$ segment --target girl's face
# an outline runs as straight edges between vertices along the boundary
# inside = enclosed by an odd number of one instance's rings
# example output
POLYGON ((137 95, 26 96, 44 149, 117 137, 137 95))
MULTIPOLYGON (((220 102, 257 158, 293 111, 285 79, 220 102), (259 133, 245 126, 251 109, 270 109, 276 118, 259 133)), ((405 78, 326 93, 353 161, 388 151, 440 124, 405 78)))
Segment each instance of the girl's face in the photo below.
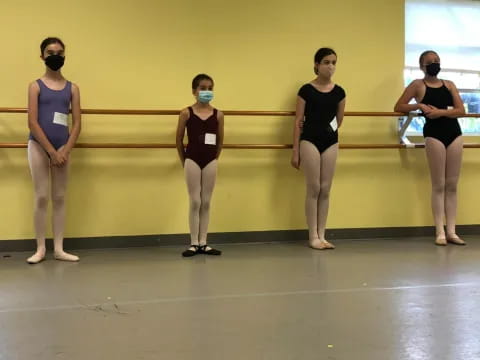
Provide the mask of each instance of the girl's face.
POLYGON ((197 99, 198 101, 199 92, 202 91, 208 90, 209 91, 213 91, 213 82, 207 79, 203 79, 205 80, 201 80, 198 86, 193 92, 193 94, 197 99))
POLYGON ((421 66, 422 67, 420 67, 423 72, 426 73, 426 66, 427 66, 433 63, 440 63, 440 59, 438 55, 439 54, 432 53, 428 53, 428 54, 424 56, 421 66))
POLYGON ((326 56, 322 59, 320 63, 315 63, 316 72, 319 76, 327 78, 331 78, 333 75, 335 71, 336 67, 337 59, 336 55, 332 54, 327 56, 326 56))
POLYGON ((41 59, 44 60, 48 57, 52 55, 59 55, 63 57, 65 56, 65 51, 61 44, 57 43, 53 43, 53 44, 48 45, 45 49, 42 55, 41 54, 41 59))

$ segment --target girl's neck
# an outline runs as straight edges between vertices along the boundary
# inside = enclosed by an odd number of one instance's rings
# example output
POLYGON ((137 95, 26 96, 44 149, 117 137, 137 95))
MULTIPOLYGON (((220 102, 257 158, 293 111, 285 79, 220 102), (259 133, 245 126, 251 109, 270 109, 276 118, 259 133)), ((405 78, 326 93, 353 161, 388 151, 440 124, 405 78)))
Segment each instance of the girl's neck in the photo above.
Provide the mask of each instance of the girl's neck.
POLYGON ((64 78, 60 70, 58 71, 54 71, 48 68, 47 68, 45 73, 44 76, 47 79, 56 81, 63 80, 64 80, 64 78))
POLYGON ((437 76, 433 76, 426 74, 424 78, 424 79, 426 82, 435 83, 440 81, 437 76))
POLYGON ((202 103, 198 101, 193 105, 197 108, 200 109, 207 109, 211 108, 211 107, 210 103, 202 103))
POLYGON ((320 86, 327 86, 331 84, 332 82, 332 81, 331 77, 325 77, 318 75, 316 79, 314 79, 314 83, 320 86))

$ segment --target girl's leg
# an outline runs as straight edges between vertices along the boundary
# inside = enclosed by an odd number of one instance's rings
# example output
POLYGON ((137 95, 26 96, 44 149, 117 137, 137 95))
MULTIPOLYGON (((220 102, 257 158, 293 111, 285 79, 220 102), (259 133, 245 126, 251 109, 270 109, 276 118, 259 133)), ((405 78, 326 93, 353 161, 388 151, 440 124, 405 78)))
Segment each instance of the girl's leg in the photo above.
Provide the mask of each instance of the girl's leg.
POLYGON ((28 145, 28 160, 34 186, 34 191, 35 195, 34 202, 34 223, 37 245, 37 250, 34 255, 27 259, 27 263, 34 264, 40 262, 44 259, 46 250, 45 243, 46 225, 46 221, 48 201, 48 190, 50 170, 50 161, 48 156, 39 143, 33 140, 29 140, 28 145))
POLYGON ((442 142, 434 138, 426 137, 425 140, 425 148, 430 171, 431 181, 432 186, 431 203, 434 218, 436 233, 436 244, 441 245, 446 245, 446 241, 444 227, 444 222, 443 220, 445 212, 445 181, 446 159, 446 149, 442 142))
POLYGON ((310 142, 302 140, 300 143, 300 165, 305 175, 306 188, 305 211, 309 233, 309 243, 311 247, 318 248, 320 241, 318 237, 318 201, 320 193, 320 180, 321 158, 318 149, 310 142))
POLYGON ((206 245, 207 241, 207 235, 209 220, 210 207, 210 203, 213 191, 215 185, 217 170, 217 160, 213 160, 202 170, 201 175, 201 190, 200 194, 201 200, 200 210, 199 243, 200 246, 206 245))
POLYGON ((320 186, 320 192, 318 200, 318 238, 322 241, 324 241, 325 247, 334 248, 333 245, 325 240, 325 234, 329 205, 329 196, 333 178, 335 170, 338 151, 338 143, 331 146, 321 154, 320 186))
POLYGON ((445 204, 447 241, 464 246, 465 242, 456 235, 455 227, 457 207, 457 186, 461 169, 463 145, 463 139, 460 135, 453 143, 451 143, 447 149, 446 160, 446 174, 445 197, 445 204))
POLYGON ((52 217, 54 247, 54 255, 57 260, 70 261, 78 261, 79 257, 65 252, 63 247, 65 220, 65 196, 68 178, 68 162, 62 167, 52 167, 52 202, 53 206, 52 217))
POLYGON ((191 245, 199 245, 200 214, 201 198, 201 188, 202 172, 199 166, 195 162, 190 159, 185 160, 184 168, 185 176, 190 203, 189 214, 189 224, 191 240, 191 245))

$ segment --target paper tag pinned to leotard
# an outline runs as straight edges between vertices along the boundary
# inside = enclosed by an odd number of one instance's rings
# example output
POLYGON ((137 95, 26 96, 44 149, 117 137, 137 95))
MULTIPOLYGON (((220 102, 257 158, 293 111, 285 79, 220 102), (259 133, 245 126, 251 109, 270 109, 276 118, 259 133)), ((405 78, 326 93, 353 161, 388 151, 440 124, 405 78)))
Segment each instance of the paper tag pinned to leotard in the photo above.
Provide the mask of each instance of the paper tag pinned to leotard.
POLYGON ((67 126, 68 126, 68 115, 66 114, 61 113, 57 112, 54 112, 54 116, 53 123, 60 125, 67 126))
POLYGON ((336 131, 338 129, 338 125, 336 117, 334 117, 334 118, 330 123, 330 125, 333 131, 336 131))
POLYGON ((448 105, 447 110, 452 110, 455 108, 453 106, 449 106, 448 105))
POLYGON ((216 134, 208 133, 206 133, 205 136, 205 144, 210 145, 216 145, 216 134))

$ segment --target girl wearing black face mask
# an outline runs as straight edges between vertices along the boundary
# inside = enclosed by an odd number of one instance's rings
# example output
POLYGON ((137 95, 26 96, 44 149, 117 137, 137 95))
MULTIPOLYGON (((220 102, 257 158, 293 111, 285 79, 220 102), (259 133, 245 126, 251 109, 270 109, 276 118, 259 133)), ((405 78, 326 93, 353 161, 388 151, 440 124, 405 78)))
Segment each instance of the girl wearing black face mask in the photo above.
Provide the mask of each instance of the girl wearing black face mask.
POLYGON ((79 135, 81 126, 80 99, 78 87, 65 79, 60 70, 65 60, 65 46, 59 38, 46 38, 41 45, 41 58, 46 66, 46 72, 42 77, 30 84, 28 94, 28 123, 30 131, 28 146, 28 158, 35 191, 35 200, 34 221, 37 244, 37 252, 26 261, 31 264, 40 263, 45 257, 45 240, 47 207, 50 189, 53 207, 53 222, 54 256, 57 260, 70 261, 78 261, 79 257, 66 253, 63 249, 63 238, 65 218, 65 203, 64 199, 66 190, 69 160, 69 155, 79 135), (70 132, 68 126, 68 115, 71 110, 73 126, 70 132), (50 177, 53 185, 49 186, 50 177))
POLYGON ((426 122, 423 131, 425 139, 425 145, 432 183, 432 192, 431 201, 436 231, 435 245, 445 246, 449 243, 460 245, 465 245, 464 241, 458 237, 455 230, 457 203, 457 186, 461 165, 463 145, 462 133, 457 118, 465 114, 464 106, 454 82, 439 79, 437 76, 440 70, 440 58, 436 52, 430 50, 422 53, 419 60, 421 69, 425 74, 424 78, 413 81, 405 90, 395 106, 395 111, 405 113, 417 110, 421 110, 426 122), (445 233, 443 217, 446 216, 446 231, 445 233), (415 99, 417 104, 409 104, 411 99, 415 99))

